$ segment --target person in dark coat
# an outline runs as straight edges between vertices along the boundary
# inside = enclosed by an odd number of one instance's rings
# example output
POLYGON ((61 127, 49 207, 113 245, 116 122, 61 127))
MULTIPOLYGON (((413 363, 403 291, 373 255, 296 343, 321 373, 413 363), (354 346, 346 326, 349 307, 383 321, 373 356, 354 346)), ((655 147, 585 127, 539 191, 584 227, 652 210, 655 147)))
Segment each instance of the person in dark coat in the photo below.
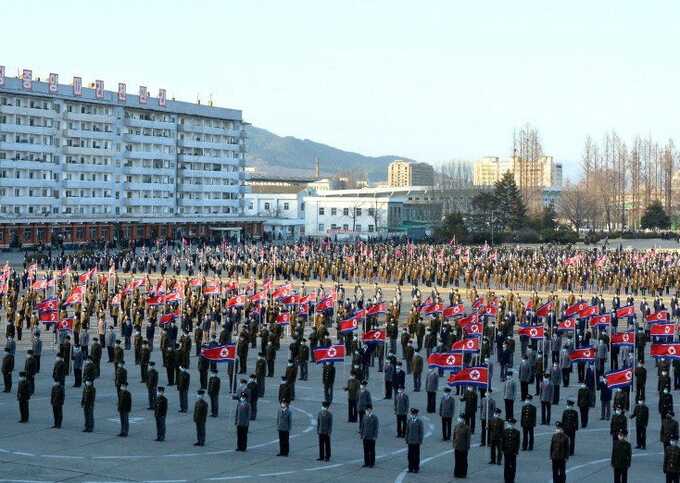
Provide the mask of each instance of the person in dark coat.
POLYGON ((532 397, 531 393, 527 395, 521 410, 521 417, 520 424, 522 428, 522 451, 533 451, 534 441, 534 432, 537 420, 537 408, 531 403, 532 397))
POLYGON ((372 468, 375 464, 375 446, 379 431, 379 422, 377 417, 373 412, 372 404, 368 404, 365 409, 365 414, 360 423, 360 435, 363 442, 364 454, 364 462, 363 467, 367 467, 372 468))
POLYGON ((159 376, 158 372, 155 368, 155 362, 150 360, 149 365, 149 369, 147 373, 147 378, 146 382, 148 397, 148 405, 147 409, 151 410, 155 408, 155 402, 157 395, 158 380, 159 376))
POLYGON ((3 392, 7 393, 11 392, 12 382, 12 375, 15 365, 15 359, 9 347, 5 347, 5 354, 3 358, 2 364, 1 371, 3 375, 4 391, 3 392))
POLYGON ((236 451, 247 451, 247 437, 250 420, 250 412, 251 410, 246 393, 242 393, 240 396, 235 413, 235 425, 237 429, 237 446, 236 451))
POLYGON ((614 415, 612 417, 610 425, 610 434, 612 437, 612 445, 618 440, 618 433, 623 430, 627 429, 627 419, 624 410, 621 408, 617 408, 614 415))
POLYGON ((180 367, 180 371, 177 380, 177 387, 179 394, 179 402, 180 408, 178 412, 182 413, 186 413, 188 410, 188 394, 190 383, 190 374, 184 367, 180 367))
POLYGON ((588 424, 588 419, 590 406, 590 402, 591 398, 590 391, 586 385, 583 382, 577 392, 577 399, 576 403, 579 410, 580 416, 581 428, 586 428, 588 424))
POLYGON ((569 457, 569 439, 562 429, 562 423, 558 421, 555 425, 556 427, 555 434, 552 436, 549 455, 552 462, 553 482, 556 483, 566 483, 566 462, 569 457))
POLYGON ((193 419, 196 426, 197 440, 194 444, 194 446, 204 446, 206 437, 206 425, 208 410, 208 405, 204 398, 205 391, 203 389, 199 389, 197 393, 197 400, 194 407, 193 419))
POLYGON ((666 483, 678 483, 680 480, 680 448, 678 445, 678 436, 676 435, 671 440, 668 446, 664 448, 663 472, 666 474, 666 483))
POLYGON ((406 443, 408 446, 408 472, 414 473, 418 473, 420 468, 420 450, 424 437, 424 426, 422 421, 418 416, 418 408, 411 408, 410 416, 406 424, 405 439, 406 443))
POLYGON ((19 381, 17 391, 17 398, 19 405, 20 414, 20 418, 19 422, 24 423, 28 422, 29 418, 29 401, 31 396, 30 389, 30 385, 25 371, 21 371, 19 374, 19 381))
POLYGON ((646 433, 649 420, 649 409, 645 404, 643 399, 640 399, 632 412, 630 418, 635 419, 636 433, 636 449, 646 449, 646 433))
POLYGON ((218 417, 219 409, 219 395, 221 382, 218 373, 217 369, 212 371, 212 374, 208 381, 207 386, 207 391, 210 401, 210 417, 218 417))
POLYGON ((333 386, 334 386, 336 370, 334 365, 329 362, 325 362, 323 366, 322 375, 322 379, 324 396, 324 400, 332 404, 333 394, 333 386))
POLYGON ((319 446, 319 457, 316 461, 329 461, 331 456, 331 437, 333 425, 333 418, 332 414, 329 410, 330 402, 324 401, 321 409, 317 415, 317 431, 319 446))
POLYGON ((65 363, 61 354, 57 354, 55 362, 53 368, 53 381, 63 385, 65 384, 65 374, 66 376, 65 367, 65 363))
POLYGON ((471 434, 474 434, 475 429, 477 406, 478 399, 477 394, 471 386, 468 386, 461 400, 465 403, 464 408, 465 419, 466 424, 470 430, 471 434))
POLYGON ((52 428, 56 429, 61 428, 63 417, 63 408, 65 396, 64 386, 58 382, 54 382, 51 392, 51 398, 50 398, 53 411, 53 416, 54 422, 52 428))
POLYGON ((562 420, 562 429, 569 439, 569 452, 570 456, 574 454, 575 448, 575 436, 579 426, 578 413, 574 408, 574 401, 570 399, 567 402, 567 408, 563 411, 562 420))
POLYGON ((81 406, 84 412, 84 426, 83 432, 92 432, 94 428, 94 409, 96 397, 96 389, 91 381, 86 381, 81 400, 81 406))
POLYGON ((131 411, 131 395, 127 388, 127 383, 122 383, 118 395, 118 403, 117 407, 120 418, 121 429, 118 436, 123 437, 127 437, 129 432, 129 414, 131 411))
POLYGON ((506 427, 503 433, 502 441, 502 450, 505 458, 504 469, 504 477, 505 483, 514 483, 515 479, 517 464, 517 456, 519 452, 520 444, 520 432, 515 428, 516 420, 513 417, 506 422, 506 427))
POLYGON ((410 406, 409 396, 405 393, 404 388, 399 388, 394 400, 394 412, 396 416, 396 424, 397 438, 403 438, 405 435, 407 423, 407 418, 410 406))
POLYGON ((489 419, 488 426, 489 437, 488 442, 490 450, 490 459, 489 464, 495 464, 499 465, 502 464, 502 442, 504 427, 504 423, 501 415, 503 411, 499 408, 495 408, 493 417, 489 419))
POLYGON ((627 483, 627 479, 628 469, 630 468, 632 459, 632 451, 631 444, 626 440, 627 432, 625 429, 618 433, 617 437, 617 441, 615 441, 612 452, 611 463, 614 473, 614 483, 627 483))
POLYGON ((451 396, 451 389, 447 386, 444 390, 444 394, 440 400, 439 413, 442 423, 442 441, 448 441, 451 439, 452 421, 455 411, 455 398, 451 396))
POLYGON ((673 419, 673 413, 669 412, 664 415, 661 423, 660 432, 660 441, 663 444, 664 448, 668 446, 673 439, 673 438, 677 438, 679 433, 678 429, 679 427, 678 422, 673 419))
POLYGON ((466 478, 468 466, 468 454, 471 442, 471 430, 465 422, 465 414, 461 413, 458 418, 458 422, 454 428, 453 433, 454 465, 454 478, 466 478))
POLYGON ((165 440, 166 430, 166 419, 168 407, 168 401, 164 394, 164 387, 158 385, 157 390, 157 395, 154 402, 154 415, 156 423, 156 428, 157 436, 155 441, 161 442, 165 440))
POLYGON ((280 403, 280 407, 277 413, 277 427, 279 438, 279 453, 276 455, 286 457, 289 455, 289 435, 292 424, 292 417, 291 412, 286 401, 280 403))

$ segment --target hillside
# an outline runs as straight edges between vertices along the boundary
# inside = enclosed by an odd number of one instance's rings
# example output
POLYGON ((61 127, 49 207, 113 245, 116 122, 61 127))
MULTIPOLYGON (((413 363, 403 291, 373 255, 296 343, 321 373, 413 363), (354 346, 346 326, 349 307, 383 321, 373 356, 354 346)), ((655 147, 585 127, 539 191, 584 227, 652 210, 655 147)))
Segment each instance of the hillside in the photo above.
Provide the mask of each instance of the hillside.
POLYGON ((342 150, 306 139, 299 139, 291 136, 281 137, 263 129, 252 126, 247 126, 247 158, 249 163, 266 172, 274 172, 284 167, 291 174, 301 175, 314 173, 316 159, 319 158, 321 175, 331 175, 341 171, 364 172, 368 175, 369 181, 385 180, 387 176, 387 167, 394 159, 405 159, 402 157, 391 155, 376 157, 365 156, 361 154, 342 150))

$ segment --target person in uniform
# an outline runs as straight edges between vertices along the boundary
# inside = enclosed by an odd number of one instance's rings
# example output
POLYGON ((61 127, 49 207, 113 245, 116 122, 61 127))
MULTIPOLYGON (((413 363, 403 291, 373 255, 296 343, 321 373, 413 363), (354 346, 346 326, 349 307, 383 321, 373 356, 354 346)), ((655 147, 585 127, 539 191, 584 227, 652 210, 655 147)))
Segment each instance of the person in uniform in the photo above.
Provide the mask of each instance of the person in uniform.
POLYGON ((119 413, 121 429, 118 436, 123 437, 127 437, 129 432, 129 414, 131 411, 131 395, 127 388, 127 383, 122 383, 118 395, 118 403, 117 408, 119 413))
POLYGON ((552 393, 552 385, 550 382, 549 376, 545 375, 540 387, 541 416, 541 425, 549 425, 551 417, 552 393))
POLYGON ((282 456, 287 457, 289 454, 289 437, 292 421, 291 412, 286 401, 281 402, 280 407, 277 413, 277 427, 279 438, 279 452, 276 456, 282 456))
POLYGON ((166 419, 168 407, 168 401, 164 394, 164 387, 158 385, 157 390, 157 395, 155 398, 153 410, 156 423, 156 430, 157 436, 155 441, 161 442, 165 440, 166 430, 166 419))
POLYGON ((537 409, 531 402, 532 398, 532 394, 527 394, 521 411, 521 419, 520 424, 522 428, 522 451, 533 451, 534 443, 534 432, 537 420, 537 409))
POLYGON ((465 391, 461 400, 465 403, 464 408, 464 412, 466 420, 467 425, 470 430, 471 434, 474 434, 475 429, 477 405, 478 397, 477 399, 477 394, 472 387, 473 386, 468 386, 465 391))
POLYGON ((578 419, 578 412, 574 408, 574 401, 568 398, 567 403, 567 408, 563 411, 562 418, 562 429, 569 439, 569 454, 570 456, 574 455, 575 445, 575 440, 576 432, 578 429, 579 424, 578 419))
POLYGON ((418 416, 418 408, 411 408, 410 413, 411 413, 407 423, 406 422, 405 440, 408 447, 408 472, 413 473, 418 473, 420 468, 420 450, 424 437, 424 427, 423 422, 418 416))
POLYGON ((96 389, 91 381, 86 381, 81 400, 81 406, 84 411, 84 427, 83 432, 93 432, 94 426, 94 409, 96 397, 96 389))
POLYGON ((379 422, 377 417, 373 412, 373 408, 372 404, 368 404, 365 408, 365 415, 360 421, 360 436, 363 442, 364 456, 364 462, 363 467, 373 468, 375 464, 375 446, 379 431, 379 422))
POLYGON ((206 425, 208 410, 208 405, 204 398, 205 391, 203 389, 199 389, 197 393, 197 401, 195 402, 193 418, 196 428, 197 440, 194 444, 194 446, 204 446, 206 437, 206 425))
POLYGON ((467 478, 468 460, 468 454, 471 442, 471 431, 465 421, 465 413, 461 413, 458 418, 458 422, 454 428, 453 433, 454 465, 454 478, 467 478))
POLYGON ((180 372, 177 381, 177 387, 179 395, 179 402, 180 408, 178 412, 182 413, 186 413, 188 410, 188 394, 190 382, 190 375, 187 369, 180 366, 180 372))
POLYGON ((146 383, 148 395, 148 405, 147 409, 150 410, 155 409, 155 402, 157 395, 158 380, 159 376, 158 372, 155 368, 155 362, 150 360, 149 365, 149 369, 147 373, 146 383))
POLYGON ((435 368, 431 368, 427 375, 426 380, 427 404, 427 413, 436 413, 436 394, 438 390, 439 380, 439 376, 438 372, 435 368))
POLYGON ((503 411, 499 408, 495 408, 493 416, 488 423, 489 427, 489 438, 488 442, 490 449, 490 460, 488 464, 495 464, 499 465, 502 464, 502 450, 504 423, 501 415, 503 411))
POLYGON ((359 423, 361 424, 369 406, 372 406, 372 401, 371 394, 367 387, 367 381, 363 380, 361 383, 358 397, 357 406, 358 413, 359 419, 359 423))
POLYGON ((1 368, 3 376, 4 390, 3 392, 7 393, 11 392, 12 382, 12 375, 15 365, 15 358, 11 351, 10 347, 5 347, 4 351, 5 353, 3 359, 1 368))
POLYGON ((210 400, 210 417, 218 417, 219 409, 219 395, 221 382, 216 368, 211 371, 212 374, 208 381, 207 388, 208 395, 210 400))
POLYGON ((666 483, 680 483, 680 448, 678 445, 678 437, 676 434, 671 440, 669 445, 664 448, 663 472, 666 474, 666 483))
POLYGON ((250 420, 250 413, 251 409, 246 394, 242 392, 235 412, 235 425, 237 429, 237 446, 236 451, 240 451, 242 452, 247 450, 247 437, 250 420))
POLYGON ((494 417, 496 407, 496 403, 494 399, 490 397, 487 391, 484 391, 481 396, 480 409, 481 437, 481 441, 480 446, 486 446, 487 444, 489 430, 488 427, 487 420, 494 417))
POLYGON ((661 423, 660 434, 660 440, 663 444, 664 448, 668 446, 673 438, 678 438, 678 422, 673 419, 673 412, 668 412, 663 415, 663 418, 661 423))
POLYGON ((444 390, 444 394, 440 400, 439 413, 442 423, 442 441, 448 441, 451 439, 452 419, 455 412, 455 399, 451 395, 451 389, 447 386, 444 390))
POLYGON ((631 444, 626 440, 627 432, 625 429, 620 431, 617 436, 617 441, 615 442, 612 450, 611 463, 614 473, 614 483, 627 483, 627 477, 628 471, 631 465, 632 457, 632 451, 631 444))
POLYGON ((612 416, 610 426, 610 433, 612 437, 612 446, 618 439, 618 433, 622 430, 627 429, 627 419, 624 412, 623 408, 615 408, 615 414, 612 416))
POLYGON ((394 412, 396 416, 396 422, 397 438, 403 438, 406 432, 407 418, 410 406, 409 397, 405 392, 403 387, 400 387, 394 400, 394 412))
POLYGON ((635 419, 636 435, 636 449, 646 449, 646 433, 649 420, 649 409, 645 404, 643 399, 639 399, 631 414, 630 418, 635 419))
POLYGON ((520 444, 520 432, 515 428, 516 420, 512 418, 506 421, 506 427, 503 433, 502 442, 502 451, 505 457, 504 470, 504 477, 505 483, 514 483, 515 479, 517 464, 517 456, 519 452, 520 444))
POLYGON ((590 400, 591 398, 590 391, 584 382, 583 382, 577 392, 577 405, 579 409, 580 415, 581 428, 586 428, 588 424, 588 420, 590 405, 590 400))
POLYGON ((19 423, 27 423, 29 419, 29 401, 31 396, 30 389, 30 385, 24 370, 19 373, 19 381, 17 389, 17 399, 19 404, 20 418, 19 423))
POLYGON ((57 429, 61 428, 63 417, 63 407, 65 398, 65 394, 64 387, 61 383, 55 381, 52 386, 51 395, 50 399, 53 411, 53 418, 54 422, 52 428, 57 429))
POLYGON ((558 421, 555 424, 555 434, 552 436, 549 455, 552 462, 553 482, 556 483, 566 483, 566 462, 569 457, 569 437, 563 432, 562 423, 558 421))
POLYGON ((85 357, 84 352, 80 344, 74 345, 71 357, 71 360, 73 364, 74 382, 73 388, 77 388, 81 387, 82 383, 83 365, 85 357))
POLYGON ((322 373, 322 379, 324 396, 324 400, 332 404, 333 396, 333 388, 335 379, 336 369, 334 365, 328 361, 325 361, 323 366, 322 373))
POLYGON ((330 401, 323 401, 321 409, 317 415, 317 430, 319 449, 319 457, 316 461, 329 461, 331 456, 331 437, 333 425, 333 418, 332 414, 329 410, 330 405, 330 401))

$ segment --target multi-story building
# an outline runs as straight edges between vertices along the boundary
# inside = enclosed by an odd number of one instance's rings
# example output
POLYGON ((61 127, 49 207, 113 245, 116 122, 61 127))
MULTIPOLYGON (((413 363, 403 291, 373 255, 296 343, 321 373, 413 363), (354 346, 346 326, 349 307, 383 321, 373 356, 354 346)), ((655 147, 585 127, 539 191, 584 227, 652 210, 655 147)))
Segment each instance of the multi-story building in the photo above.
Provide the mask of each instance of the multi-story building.
POLYGON ((433 167, 426 163, 420 163, 412 161, 400 160, 395 160, 388 167, 388 186, 393 187, 424 186, 433 186, 434 182, 434 174, 433 167))
POLYGON ((473 185, 478 186, 492 186, 508 172, 512 173, 518 186, 528 182, 545 189, 560 189, 563 183, 562 164, 555 161, 552 156, 541 156, 536 163, 531 163, 518 157, 504 158, 489 156, 475 161, 473 168, 473 185))
POLYGON ((146 88, 141 87, 138 96, 126 93, 124 84, 119 84, 117 92, 106 91, 101 80, 90 88, 83 87, 79 78, 74 78, 73 85, 58 84, 56 75, 51 74, 48 82, 31 79, 31 72, 26 70, 21 78, 4 77, 4 69, 0 66, 0 247, 14 243, 29 244, 49 243, 56 232, 67 242, 78 243, 94 240, 173 238, 179 234, 207 236, 211 226, 232 224, 243 215, 245 184, 245 138, 242 111, 166 99, 164 90, 159 90, 159 97, 150 97, 146 88))

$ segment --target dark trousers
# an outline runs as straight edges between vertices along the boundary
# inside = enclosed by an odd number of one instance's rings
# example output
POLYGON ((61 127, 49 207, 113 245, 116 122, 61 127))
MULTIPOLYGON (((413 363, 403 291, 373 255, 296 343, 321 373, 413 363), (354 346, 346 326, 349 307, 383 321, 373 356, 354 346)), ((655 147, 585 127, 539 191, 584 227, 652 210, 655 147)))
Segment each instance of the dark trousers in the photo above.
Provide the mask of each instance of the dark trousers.
POLYGON ((385 399, 392 399, 392 382, 390 381, 385 381, 385 399))
POLYGON ((397 437, 403 437, 405 436, 406 426, 406 419, 407 419, 406 415, 397 415, 396 417, 397 437))
POLYGON ((529 392, 529 382, 527 381, 520 381, 520 385, 521 399, 524 401, 529 392))
POLYGON ((219 408, 219 398, 217 394, 213 394, 215 395, 210 395, 211 417, 216 417, 218 416, 219 408))
POLYGON ((331 458, 331 443, 329 434, 318 434, 319 450, 319 459, 327 461, 331 458))
POLYGON ((560 388, 559 384, 552 386, 553 390, 553 399, 552 403, 555 405, 559 404, 560 388))
POLYGON ((237 451, 247 451, 247 442, 248 426, 237 426, 237 451))
POLYGON ((208 374, 207 370, 202 370, 200 371, 199 372, 199 376, 200 388, 205 390, 207 388, 208 378, 208 374))
POLYGON ((636 392, 635 401, 644 400, 645 398, 645 386, 641 385, 636 385, 636 392))
POLYGON ((513 453, 506 453, 505 456, 504 475, 504 479, 505 483, 514 483, 515 480, 517 455, 513 453))
POLYGON ((53 406, 54 427, 59 428, 61 428, 63 417, 63 406, 53 406))
POLYGON ((481 441, 480 445, 482 446, 486 446, 487 438, 488 437, 487 422, 485 419, 481 419, 481 441))
POLYGON ((570 374, 570 369, 566 368, 568 369, 562 369, 562 375, 563 385, 564 387, 568 387, 569 386, 570 374))
POLYGON ((451 439, 452 418, 448 417, 443 417, 442 420, 442 436, 443 440, 448 441, 451 439))
POLYGON ((575 441, 576 431, 574 430, 566 430, 565 433, 569 438, 570 444, 570 455, 574 455, 575 445, 575 441))
POLYGON ((180 390, 179 393, 179 399, 180 411, 183 412, 187 412, 188 410, 188 390, 180 390))
POLYGON ((348 400, 348 422, 357 422, 357 400, 348 400))
POLYGON ((551 402, 541 401, 541 424, 546 425, 546 424, 550 425, 551 413, 551 402))
POLYGON ((581 421, 581 428, 586 428, 588 424, 589 408, 589 407, 585 406, 587 407, 581 407, 579 408, 581 421))
POLYGON ((467 460, 468 456, 468 452, 466 451, 454 450, 454 477, 459 478, 464 478, 467 476, 468 462, 467 460))
POLYGON ((511 419, 509 418, 514 418, 514 401, 512 400, 506 399, 504 400, 505 406, 505 414, 506 420, 511 419))
POLYGON ((666 473, 666 483, 680 483, 680 473, 666 473))
POLYGON ((75 369, 74 367, 74 387, 81 387, 82 381, 82 369, 75 369))
POLYGON ((477 412, 469 414, 465 414, 465 423, 469 426, 471 434, 474 434, 475 430, 476 418, 476 413, 477 412))
POLYGON ((566 464, 566 460, 552 460, 553 483, 566 483, 566 469, 565 471, 566 464))
POLYGON ((289 431, 279 431, 279 454, 283 456, 288 456, 289 452, 289 431))
POLYGON ((19 402, 20 418, 20 422, 24 422, 28 421, 29 417, 29 404, 28 400, 20 400, 19 402))
POLYGON ((432 392, 430 391, 428 392, 427 393, 427 413, 435 413, 436 411, 436 392, 432 392))
POLYGON ((161 416, 156 416, 155 418, 156 422, 156 426, 157 438, 160 442, 165 440, 166 428, 165 417, 161 416))
POLYGON ((111 363, 113 362, 114 352, 114 351, 112 346, 106 346, 108 357, 108 362, 111 363))
POLYGON ((528 428, 524 428, 523 426, 522 431, 522 450, 527 450, 532 451, 534 444, 534 427, 528 428))
POLYGON ((491 463, 500 464, 502 463, 503 454, 501 450, 502 450, 502 440, 497 441, 489 442, 490 448, 490 453, 491 457, 490 459, 491 463))
POLYGON ((156 397, 156 388, 154 387, 149 387, 147 388, 148 394, 148 409, 153 409, 155 405, 156 397))
POLYGON ((636 446, 643 449, 646 449, 646 426, 636 425, 636 446))
POLYGON ((206 434, 206 427, 204 422, 198 422, 196 423, 196 427, 197 441, 198 445, 202 446, 205 444, 206 434))
POLYGON ((333 397, 333 386, 331 385, 324 385, 324 400, 330 402, 328 403, 332 403, 333 397))
POLYGON ((369 467, 373 467, 375 463, 375 440, 369 439, 363 439, 364 461, 364 465, 369 467))
POLYGON ((413 376, 414 392, 420 392, 421 384, 421 373, 420 373, 415 374, 414 372, 413 376))
POLYGON ((275 361, 273 360, 268 360, 267 363, 267 377, 273 377, 274 375, 275 361))
POLYGON ((94 428, 94 407, 85 407, 84 410, 85 428, 86 432, 92 432, 94 428))
POLYGON ((420 444, 408 444, 408 467, 409 471, 419 471, 420 459, 420 444))
POLYGON ((3 373, 4 391, 5 392, 9 392, 11 391, 12 383, 12 374, 10 373, 3 373))
POLYGON ((616 469, 615 467, 614 472, 614 483, 627 483, 627 477, 628 469, 616 469))
POLYGON ((120 418, 120 422, 121 428, 120 434, 124 436, 127 436, 129 432, 129 413, 125 412, 120 412, 119 414, 120 418))

